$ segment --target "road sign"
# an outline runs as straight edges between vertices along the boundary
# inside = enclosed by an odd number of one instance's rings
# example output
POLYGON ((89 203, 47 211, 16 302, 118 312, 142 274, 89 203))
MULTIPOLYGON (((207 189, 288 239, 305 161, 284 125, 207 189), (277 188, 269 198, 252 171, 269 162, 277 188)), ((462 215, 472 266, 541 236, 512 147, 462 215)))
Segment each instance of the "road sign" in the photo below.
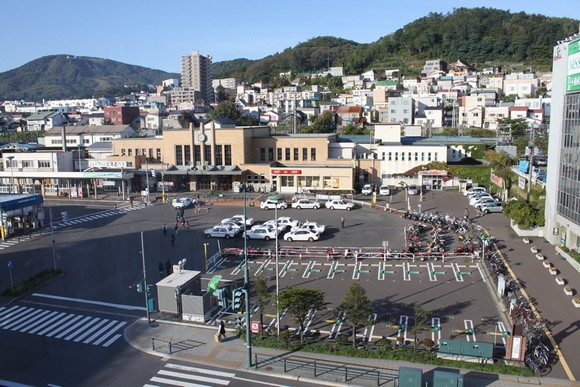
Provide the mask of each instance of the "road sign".
POLYGON ((259 333, 260 331, 260 322, 256 321, 251 321, 250 324, 250 331, 253 333, 259 333))
POLYGON ((8 268, 11 268, 12 266, 12 261, 8 261, 8 268))

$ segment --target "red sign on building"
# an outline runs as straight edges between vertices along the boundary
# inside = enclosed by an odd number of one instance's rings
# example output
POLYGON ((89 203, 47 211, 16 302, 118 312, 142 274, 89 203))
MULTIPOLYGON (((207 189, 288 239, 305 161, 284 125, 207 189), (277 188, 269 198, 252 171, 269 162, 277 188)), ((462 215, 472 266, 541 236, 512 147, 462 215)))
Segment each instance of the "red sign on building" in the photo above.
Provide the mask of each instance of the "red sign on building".
POLYGON ((271 173, 277 175, 299 175, 301 174, 301 170, 297 169, 272 169, 271 173))

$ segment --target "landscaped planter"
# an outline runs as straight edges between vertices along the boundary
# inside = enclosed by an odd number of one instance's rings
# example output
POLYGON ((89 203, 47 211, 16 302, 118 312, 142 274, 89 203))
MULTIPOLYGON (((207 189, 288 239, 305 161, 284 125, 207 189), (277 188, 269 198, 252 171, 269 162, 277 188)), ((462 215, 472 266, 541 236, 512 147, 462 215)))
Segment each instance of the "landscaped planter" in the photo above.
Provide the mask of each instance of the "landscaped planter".
POLYGON ((544 260, 542 263, 544 267, 549 269, 552 265, 548 260, 544 260))
POLYGON ((535 254, 539 252, 538 248, 536 246, 532 246, 530 249, 533 254, 535 254))
POLYGON ((565 285, 565 281, 560 277, 556 277, 555 280, 557 284, 561 286, 565 285))
POLYGON ((565 286, 564 289, 564 293, 569 296, 572 296, 574 292, 573 289, 568 286, 565 286))
POLYGON ((546 257, 542 254, 538 253, 537 255, 536 253, 536 258, 539 260, 543 261, 545 258, 546 257))
POLYGON ((573 305, 577 308, 580 308, 580 298, 577 297, 572 300, 573 305))

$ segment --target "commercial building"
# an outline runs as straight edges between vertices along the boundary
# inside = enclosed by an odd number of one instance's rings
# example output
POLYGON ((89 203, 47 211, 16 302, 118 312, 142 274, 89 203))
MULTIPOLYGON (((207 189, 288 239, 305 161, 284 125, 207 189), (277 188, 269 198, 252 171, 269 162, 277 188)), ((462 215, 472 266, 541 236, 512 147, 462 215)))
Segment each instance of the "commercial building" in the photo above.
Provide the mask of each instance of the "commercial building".
POLYGON ((181 88, 194 90, 200 92, 200 98, 202 99, 207 103, 214 102, 212 82, 212 57, 208 55, 203 55, 196 51, 192 51, 191 55, 183 56, 181 58, 181 88))
POLYGON ((551 116, 549 135, 549 158, 547 174, 545 216, 546 220, 544 236, 553 244, 558 244, 578 251, 580 247, 580 33, 575 35, 560 42, 553 50, 553 74, 551 116))

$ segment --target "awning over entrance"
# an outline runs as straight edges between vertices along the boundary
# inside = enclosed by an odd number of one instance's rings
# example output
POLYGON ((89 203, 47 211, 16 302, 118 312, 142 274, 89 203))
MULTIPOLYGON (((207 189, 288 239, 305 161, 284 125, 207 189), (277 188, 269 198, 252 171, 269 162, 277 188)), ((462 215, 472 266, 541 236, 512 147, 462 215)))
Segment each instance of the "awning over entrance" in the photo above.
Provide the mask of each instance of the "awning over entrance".
POLYGON ((0 206, 3 211, 8 211, 44 203, 42 195, 38 194, 27 195, 5 194, 0 194, 0 206))

